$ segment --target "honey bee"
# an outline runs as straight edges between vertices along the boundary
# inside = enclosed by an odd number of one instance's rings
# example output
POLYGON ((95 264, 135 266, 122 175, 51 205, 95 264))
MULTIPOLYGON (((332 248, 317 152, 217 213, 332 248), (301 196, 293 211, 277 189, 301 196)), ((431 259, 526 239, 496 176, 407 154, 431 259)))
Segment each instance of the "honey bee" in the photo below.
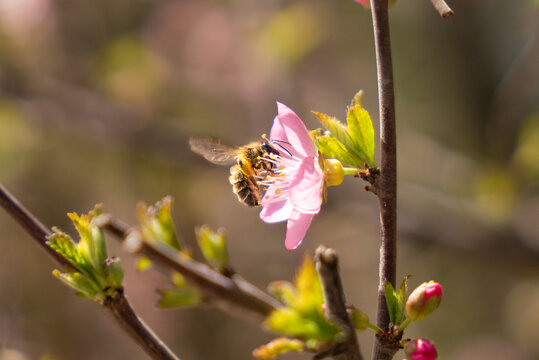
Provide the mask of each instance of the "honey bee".
POLYGON ((279 151, 274 143, 266 138, 237 148, 223 144, 219 139, 210 137, 194 137, 189 140, 191 150, 198 154, 202 155, 205 159, 215 164, 222 165, 231 165, 229 180, 233 188, 233 192, 237 195, 239 201, 249 207, 254 207, 260 205, 261 195, 261 191, 258 179, 272 172, 275 163, 268 161, 272 154, 279 155, 279 151))

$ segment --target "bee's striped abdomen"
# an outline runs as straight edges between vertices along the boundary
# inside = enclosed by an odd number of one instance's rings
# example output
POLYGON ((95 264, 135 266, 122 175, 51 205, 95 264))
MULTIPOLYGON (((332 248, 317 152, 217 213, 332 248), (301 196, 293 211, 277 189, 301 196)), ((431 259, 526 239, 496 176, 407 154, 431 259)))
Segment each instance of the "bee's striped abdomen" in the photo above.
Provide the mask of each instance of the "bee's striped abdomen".
POLYGON ((248 176, 242 171, 242 167, 238 164, 231 167, 229 180, 233 187, 233 191, 237 196, 239 201, 246 205, 250 207, 254 207, 260 205, 260 191, 258 185, 254 181, 252 177, 248 176))

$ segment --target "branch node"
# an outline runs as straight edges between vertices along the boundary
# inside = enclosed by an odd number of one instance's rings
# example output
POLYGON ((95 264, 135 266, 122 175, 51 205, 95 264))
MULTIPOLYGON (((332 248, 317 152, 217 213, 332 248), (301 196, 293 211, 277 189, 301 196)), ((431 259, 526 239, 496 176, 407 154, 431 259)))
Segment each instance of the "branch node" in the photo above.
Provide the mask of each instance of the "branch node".
POLYGON ((333 356, 336 359, 346 359, 361 360, 363 359, 360 351, 354 327, 346 309, 346 302, 338 267, 338 256, 336 251, 321 244, 315 251, 315 259, 316 267, 321 283, 324 295, 324 299, 328 318, 338 326, 346 336, 346 340, 342 343, 343 351, 338 355, 333 356))
POLYGON ((133 227, 112 216, 108 215, 99 223, 102 227, 113 234, 123 245, 126 250, 132 253, 146 256, 156 264, 157 269, 168 275, 171 269, 180 273, 193 285, 199 289, 207 300, 211 299, 213 304, 227 312, 235 311, 239 315, 260 321, 264 320, 273 310, 282 306, 277 300, 244 279, 240 276, 231 272, 230 277, 216 271, 205 264, 197 261, 167 246, 148 242, 137 228, 133 227))

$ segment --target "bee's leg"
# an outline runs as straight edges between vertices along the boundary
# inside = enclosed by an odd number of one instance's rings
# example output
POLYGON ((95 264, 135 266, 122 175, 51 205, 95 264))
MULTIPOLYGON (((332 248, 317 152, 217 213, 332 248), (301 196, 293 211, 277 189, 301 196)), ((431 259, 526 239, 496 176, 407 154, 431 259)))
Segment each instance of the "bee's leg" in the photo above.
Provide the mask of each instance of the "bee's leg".
POLYGON ((238 162, 239 167, 240 165, 241 170, 245 176, 249 177, 253 177, 254 172, 252 167, 250 163, 247 161, 241 160, 241 158, 238 162))

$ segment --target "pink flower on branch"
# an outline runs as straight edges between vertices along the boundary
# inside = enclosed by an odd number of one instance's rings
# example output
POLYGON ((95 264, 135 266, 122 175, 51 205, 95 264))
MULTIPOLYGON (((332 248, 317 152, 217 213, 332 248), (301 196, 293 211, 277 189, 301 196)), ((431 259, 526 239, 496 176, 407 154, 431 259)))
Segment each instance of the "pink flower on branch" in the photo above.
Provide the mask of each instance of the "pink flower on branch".
POLYGON ((290 250, 299 247, 315 215, 320 212, 324 185, 324 173, 320 166, 318 152, 312 141, 307 129, 301 120, 293 111, 283 104, 278 103, 278 114, 275 118, 270 134, 270 140, 280 148, 279 155, 272 154, 268 160, 274 164, 274 171, 259 183, 267 188, 261 202, 262 210, 259 217, 266 223, 275 223, 287 220, 287 230, 285 242, 285 247, 290 250))
POLYGON ((440 304, 442 297, 442 287, 439 283, 432 281, 424 282, 413 291, 408 298, 405 307, 408 318, 413 321, 418 321, 422 320, 432 313, 440 304))
POLYGON ((406 343, 404 350, 407 360, 435 360, 438 354, 436 349, 432 343, 425 339, 416 339, 406 343))

